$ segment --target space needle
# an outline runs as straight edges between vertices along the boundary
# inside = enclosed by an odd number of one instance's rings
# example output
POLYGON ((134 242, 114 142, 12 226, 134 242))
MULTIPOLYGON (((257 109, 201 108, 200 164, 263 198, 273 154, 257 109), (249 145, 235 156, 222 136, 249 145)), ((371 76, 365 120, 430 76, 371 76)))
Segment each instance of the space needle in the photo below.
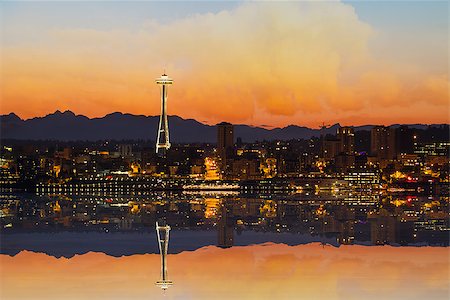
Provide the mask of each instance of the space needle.
POLYGON ((155 80, 157 84, 161 86, 161 112, 158 131, 156 145, 156 153, 160 156, 164 156, 171 145, 169 139, 169 133, 167 113, 167 97, 168 85, 173 85, 173 80, 164 74, 155 80))
POLYGON ((169 235, 170 227, 164 221, 156 222, 156 228, 161 259, 161 279, 155 283, 160 287, 163 291, 169 288, 174 283, 168 279, 167 272, 167 255, 169 239, 169 235))

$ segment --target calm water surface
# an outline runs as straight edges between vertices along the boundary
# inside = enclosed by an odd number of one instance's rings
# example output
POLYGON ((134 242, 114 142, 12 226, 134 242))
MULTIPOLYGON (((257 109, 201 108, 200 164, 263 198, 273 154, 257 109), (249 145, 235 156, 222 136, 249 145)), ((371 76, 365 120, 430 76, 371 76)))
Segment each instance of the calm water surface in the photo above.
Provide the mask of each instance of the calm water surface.
POLYGON ((29 194, 10 194, 1 196, 1 224, 2 228, 0 253, 13 255, 23 250, 27 250, 68 257, 90 251, 101 252, 116 256, 158 252, 155 230, 155 221, 163 219, 171 226, 169 253, 176 253, 212 245, 223 247, 241 246, 271 242, 295 245, 316 242, 338 246, 343 244, 384 245, 449 246, 449 230, 448 197, 428 197, 413 195, 376 194, 364 193, 339 195, 323 193, 314 194, 242 195, 235 193, 171 193, 159 192, 151 195, 110 197, 98 196, 37 196, 29 194))

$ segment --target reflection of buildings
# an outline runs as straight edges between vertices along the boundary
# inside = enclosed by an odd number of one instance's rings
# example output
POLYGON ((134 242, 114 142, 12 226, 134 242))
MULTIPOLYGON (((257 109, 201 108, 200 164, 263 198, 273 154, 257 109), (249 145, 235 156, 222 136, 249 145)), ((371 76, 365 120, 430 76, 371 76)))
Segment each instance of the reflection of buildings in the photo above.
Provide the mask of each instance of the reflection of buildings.
POLYGON ((168 249, 169 237, 170 226, 161 224, 161 225, 156 221, 156 227, 158 242, 161 258, 161 279, 155 283, 159 286, 164 290, 174 283, 168 279, 167 274, 167 253, 168 249))
POLYGON ((224 202, 221 208, 221 214, 218 220, 217 226, 218 230, 218 246, 223 248, 227 248, 233 246, 234 240, 234 224, 232 216, 232 208, 224 202))
POLYGON ((355 236, 354 223, 355 225, 355 211, 345 206, 337 207, 337 210, 332 213, 332 215, 327 215, 323 217, 323 233, 328 234, 326 233, 336 234, 336 239, 339 244, 353 244, 355 236))
POLYGON ((373 213, 368 216, 371 226, 371 238, 372 244, 380 245, 387 244, 391 244, 396 242, 396 217, 394 216, 385 209, 381 209, 377 213, 373 213))
POLYGON ((300 194, 279 194, 276 189, 266 189, 268 193, 252 192, 246 196, 242 194, 224 195, 212 191, 201 193, 193 191, 189 193, 177 192, 151 192, 145 195, 126 196, 82 195, 69 198, 59 195, 47 196, 46 201, 40 201, 44 198, 24 199, 0 194, 0 229, 7 231, 26 229, 40 231, 61 230, 113 232, 122 231, 145 231, 152 227, 158 219, 163 218, 174 228, 193 231, 200 230, 213 230, 217 237, 217 244, 221 247, 230 247, 234 242, 234 231, 242 230, 251 235, 251 232, 285 232, 311 234, 323 234, 336 239, 338 244, 347 244, 372 241, 376 244, 394 243, 399 244, 422 243, 448 245, 448 198, 435 198, 431 201, 425 196, 412 199, 401 197, 389 202, 389 198, 376 193, 366 192, 338 193, 330 194, 320 191, 316 195, 304 193, 300 194))
POLYGON ((388 211, 387 209, 382 208, 377 212, 368 213, 368 219, 370 220, 371 228, 371 240, 373 244, 383 245, 384 244, 398 244, 405 245, 417 242, 416 237, 415 224, 417 224, 418 217, 416 212, 410 210, 406 210, 393 212, 388 211))
POLYGON ((358 189, 378 189, 380 182, 380 176, 377 171, 361 169, 362 170, 355 170, 344 175, 344 180, 352 187, 358 189))
POLYGON ((354 226, 355 222, 355 213, 354 209, 351 209, 345 206, 341 206, 335 213, 334 218, 339 221, 341 225, 339 234, 337 240, 339 244, 353 244, 355 236, 354 226))

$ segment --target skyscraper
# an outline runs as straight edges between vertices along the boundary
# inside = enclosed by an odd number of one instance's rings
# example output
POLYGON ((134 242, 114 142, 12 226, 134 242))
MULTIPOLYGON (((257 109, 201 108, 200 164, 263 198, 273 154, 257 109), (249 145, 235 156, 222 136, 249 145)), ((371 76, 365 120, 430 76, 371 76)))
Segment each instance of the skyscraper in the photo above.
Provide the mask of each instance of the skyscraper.
POLYGON ((232 124, 224 122, 217 124, 217 147, 219 156, 224 160, 225 160, 228 153, 229 155, 231 151, 232 152, 234 145, 234 129, 232 124))
POLYGON ((416 140, 414 137, 415 135, 417 139, 417 134, 415 134, 415 130, 411 128, 410 128, 406 125, 401 125, 401 126, 397 128, 395 133, 396 137, 396 147, 397 153, 404 153, 402 154, 409 153, 413 153, 414 149, 414 144, 416 140))
POLYGON ((168 249, 169 237, 170 226, 156 222, 156 227, 158 242, 161 258, 161 279, 155 283, 162 288, 161 289, 165 290, 174 283, 168 279, 167 272, 167 253, 168 249))
POLYGON ((226 177, 230 175, 231 167, 230 162, 234 155, 234 129, 232 124, 224 122, 217 124, 217 147, 218 155, 220 158, 218 165, 221 171, 222 176, 226 177))
POLYGON ((168 87, 166 86, 173 84, 173 80, 164 73, 161 77, 156 79, 156 83, 161 86, 161 113, 160 118, 157 138, 156 145, 156 153, 161 156, 165 155, 167 151, 171 145, 169 141, 169 132, 167 114, 167 95, 168 87))
POLYGON ((353 128, 349 127, 339 127, 337 131, 337 137, 340 141, 339 152, 344 154, 353 155, 354 153, 354 132, 353 128))
POLYGON ((391 127, 381 126, 374 126, 371 131, 371 155, 376 157, 380 160, 386 159, 393 160, 396 156, 396 148, 395 129, 391 127))
POLYGON ((337 172, 347 172, 355 166, 355 146, 354 148, 355 140, 354 129, 351 127, 340 127, 337 131, 337 138, 335 139, 326 138, 322 143, 322 157, 327 160, 334 160, 334 164, 337 172))

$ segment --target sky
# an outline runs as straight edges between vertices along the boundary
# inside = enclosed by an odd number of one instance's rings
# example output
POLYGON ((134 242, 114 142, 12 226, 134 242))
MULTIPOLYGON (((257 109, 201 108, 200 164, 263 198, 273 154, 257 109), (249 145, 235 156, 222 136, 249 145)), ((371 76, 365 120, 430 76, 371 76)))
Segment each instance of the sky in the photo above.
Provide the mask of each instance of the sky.
POLYGON ((266 244, 222 249, 212 246, 176 254, 169 254, 167 259, 168 277, 175 284, 164 293, 154 284, 160 277, 160 258, 158 254, 150 254, 115 257, 93 252, 75 256, 69 259, 52 257, 45 254, 24 251, 14 256, 0 255, 1 272, 5 275, 0 277, 0 298, 5 299, 154 299, 361 299, 408 299, 449 299, 449 264, 448 247, 405 247, 348 245, 337 248, 330 246, 322 247, 319 243, 295 246, 268 243, 266 244))
POLYGON ((135 114, 158 115, 160 111, 159 87, 153 81, 165 71, 175 81, 169 90, 168 113, 212 124, 224 121, 240 124, 276 126, 299 125, 318 128, 322 123, 348 125, 411 123, 450 123, 449 111, 448 2, 444 1, 228 1, 96 1, 1 1, 0 9, 0 114, 13 112, 25 119, 45 115, 58 110, 69 110, 90 117, 100 117, 116 111, 135 114))

